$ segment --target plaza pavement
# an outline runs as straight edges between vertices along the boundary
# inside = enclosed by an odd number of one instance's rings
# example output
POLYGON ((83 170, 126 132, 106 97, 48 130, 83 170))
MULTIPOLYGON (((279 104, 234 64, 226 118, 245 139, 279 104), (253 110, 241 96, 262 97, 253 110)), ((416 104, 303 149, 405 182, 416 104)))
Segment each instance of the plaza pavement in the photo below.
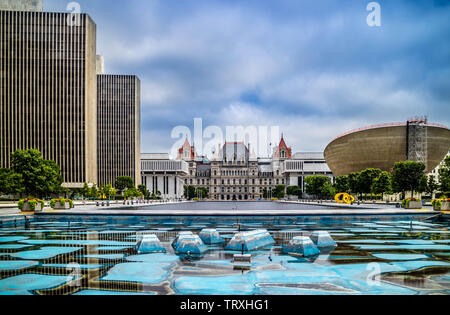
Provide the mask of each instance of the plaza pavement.
POLYGON ((281 204, 286 203, 294 206, 289 209, 273 209, 265 203, 261 203, 261 208, 255 209, 245 209, 245 202, 239 204, 242 209, 223 209, 211 207, 211 208, 196 209, 188 206, 184 209, 176 209, 180 205, 193 202, 181 202, 177 203, 126 206, 120 205, 112 205, 109 207, 102 207, 90 206, 68 210, 58 211, 48 211, 38 214, 39 216, 52 215, 84 215, 93 216, 100 215, 133 216, 320 216, 341 215, 345 216, 364 215, 422 215, 430 217, 439 214, 427 208, 420 210, 406 210, 384 205, 340 205, 333 203, 324 203, 318 204, 294 202, 280 202, 281 204), (298 210, 294 207, 298 204, 298 210))
MULTIPOLYGON (((212 206, 207 208, 208 202, 203 202, 203 209, 189 206, 193 202, 189 201, 173 202, 145 204, 123 205, 122 202, 112 202, 109 207, 105 206, 96 206, 96 203, 90 202, 85 204, 81 203, 77 203, 74 209, 66 210, 53 210, 46 207, 43 212, 37 214, 37 216, 76 215, 98 216, 99 215, 134 216, 327 216, 380 215, 423 215, 429 217, 440 213, 434 211, 429 207, 425 207, 421 210, 408 210, 395 208, 395 206, 382 204, 341 205, 336 203, 328 202, 319 203, 291 201, 282 201, 275 203, 282 209, 273 209, 271 202, 252 203, 252 206, 258 205, 258 209, 245 209, 246 202, 239 203, 240 210, 236 205, 235 209, 222 209, 212 206), (283 204, 289 205, 289 209, 283 209, 283 204)), ((25 216, 16 208, 0 208, 0 218, 12 218, 25 216)), ((26 214, 28 217, 33 215, 26 214)))

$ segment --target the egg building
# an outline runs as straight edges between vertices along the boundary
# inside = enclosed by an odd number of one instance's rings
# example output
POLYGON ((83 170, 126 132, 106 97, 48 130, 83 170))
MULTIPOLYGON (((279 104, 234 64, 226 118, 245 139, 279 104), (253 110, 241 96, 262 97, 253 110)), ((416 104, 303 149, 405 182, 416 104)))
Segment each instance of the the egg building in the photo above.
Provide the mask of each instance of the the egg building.
POLYGON ((349 173, 362 171, 368 168, 376 168, 386 171, 391 171, 396 162, 408 160, 422 162, 427 166, 427 172, 431 171, 439 165, 449 151, 450 147, 450 131, 447 126, 430 123, 425 119, 414 119, 401 123, 393 123, 371 126, 351 131, 340 136, 333 140, 327 147, 324 154, 328 165, 335 176, 349 175, 349 173))

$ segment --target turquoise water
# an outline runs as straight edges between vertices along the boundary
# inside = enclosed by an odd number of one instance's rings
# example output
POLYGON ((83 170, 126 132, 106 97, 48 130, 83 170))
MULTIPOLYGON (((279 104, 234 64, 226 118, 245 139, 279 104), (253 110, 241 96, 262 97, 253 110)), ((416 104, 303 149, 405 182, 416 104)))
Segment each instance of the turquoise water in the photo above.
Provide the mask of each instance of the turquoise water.
POLYGON ((29 228, 22 226, 0 228, 0 295, 60 295, 64 294, 87 295, 135 294, 142 295, 168 294, 223 295, 327 295, 331 294, 346 295, 389 294, 411 295, 416 294, 450 294, 450 237, 448 224, 423 222, 423 217, 275 217, 256 218, 152 217, 105 217, 94 218, 85 217, 49 217, 44 220, 32 222, 29 228), (233 265, 233 255, 238 252, 224 250, 227 243, 237 231, 249 231, 262 228, 267 229, 276 241, 275 245, 252 252, 252 263, 246 267, 233 265), (171 244, 180 231, 191 231, 197 234, 204 228, 216 228, 227 242, 222 245, 209 246, 207 252, 201 256, 180 256, 175 254, 171 244), (329 231, 338 244, 337 248, 324 251, 318 256, 309 259, 281 254, 282 246, 296 236, 308 235, 317 230, 329 231), (167 250, 166 254, 136 254, 135 244, 138 233, 149 233, 157 235, 167 250))

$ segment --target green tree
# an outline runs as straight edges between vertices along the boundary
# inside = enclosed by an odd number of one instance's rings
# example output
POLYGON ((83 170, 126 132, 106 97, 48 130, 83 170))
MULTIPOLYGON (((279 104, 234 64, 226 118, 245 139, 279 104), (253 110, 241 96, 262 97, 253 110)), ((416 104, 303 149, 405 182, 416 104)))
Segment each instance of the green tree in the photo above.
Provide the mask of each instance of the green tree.
POLYGON ((306 193, 320 198, 327 197, 332 193, 332 185, 330 177, 321 175, 314 175, 305 178, 306 188, 306 193))
POLYGON ((417 190, 417 192, 423 193, 427 191, 428 189, 428 179, 426 175, 423 175, 421 179, 420 178, 419 187, 417 190))
POLYGON ((141 192, 145 199, 150 199, 151 194, 150 192, 145 185, 139 185, 138 188, 139 191, 141 192))
POLYGON ((69 199, 73 200, 77 198, 78 196, 82 196, 81 192, 82 190, 82 188, 74 188, 69 191, 69 199))
POLYGON ((40 188, 40 196, 46 196, 52 194, 56 194, 60 193, 69 194, 71 190, 62 187, 63 179, 61 173, 60 167, 58 165, 55 161, 48 160, 44 160, 41 169, 41 175, 39 176, 40 182, 38 188, 40 188))
POLYGON ((126 199, 137 197, 135 198, 142 198, 143 196, 143 195, 139 190, 134 187, 133 187, 125 190, 123 194, 126 199))
POLYGON ((370 168, 363 171, 359 174, 358 179, 360 191, 360 193, 365 194, 370 194, 372 191, 372 186, 374 182, 375 179, 381 174, 381 170, 379 169, 370 168))
POLYGON ((21 175, 23 188, 26 195, 33 195, 41 197, 51 194, 56 194, 62 191, 61 185, 62 183, 62 178, 60 169, 56 162, 52 161, 44 160, 41 154, 38 150, 30 149, 32 150, 21 150, 14 152, 11 156, 11 169, 17 174, 21 175))
POLYGON ((413 197, 416 191, 420 190, 423 179, 425 175, 425 171, 426 167, 424 163, 409 161, 402 162, 397 162, 394 166, 392 177, 392 187, 394 192, 398 193, 402 193, 404 199, 405 199, 407 191, 411 192, 411 197, 413 197))
POLYGON ((439 188, 442 193, 447 194, 445 193, 450 193, 450 156, 447 156, 442 166, 439 171, 439 188))
POLYGON ((336 195, 336 191, 331 182, 331 178, 330 181, 326 181, 322 187, 321 190, 321 197, 324 198, 332 198, 336 195))
POLYGON ((298 186, 288 186, 286 190, 288 196, 295 196, 301 199, 302 197, 302 191, 300 187, 298 186))
POLYGON ((184 188, 184 195, 186 199, 191 200, 196 197, 196 190, 194 186, 190 186, 186 185, 184 188))
POLYGON ((275 198, 275 189, 268 188, 270 189, 264 188, 262 192, 263 196, 264 199, 275 198))
POLYGON ((286 193, 285 194, 286 188, 286 186, 284 185, 279 185, 274 189, 273 196, 274 198, 283 199, 285 197, 286 193))
POLYGON ((335 182, 335 186, 334 186, 337 193, 345 193, 350 191, 349 184, 349 176, 345 175, 346 176, 342 176, 336 177, 335 182))
POLYGON ((86 182, 83 187, 80 191, 81 196, 85 199, 89 199, 91 195, 91 191, 89 186, 86 182))
POLYGON ((114 188, 113 188, 111 184, 109 184, 107 185, 102 187, 101 190, 102 197, 106 197, 109 201, 110 200, 113 194, 112 193, 114 188))
POLYGON ((0 169, 0 196, 1 194, 10 195, 19 195, 23 193, 24 192, 23 188, 23 184, 22 175, 18 174, 13 171, 9 169, 0 169))
POLYGON ((91 198, 95 200, 96 199, 98 198, 100 194, 99 189, 98 189, 96 184, 94 184, 90 189, 90 194, 89 194, 91 198))
POLYGON ((137 189, 142 193, 145 194, 145 193, 147 189, 145 185, 138 185, 137 189))
POLYGON ((198 189, 197 187, 196 193, 196 197, 198 197, 202 199, 204 199, 208 198, 209 192, 207 188, 203 187, 199 187, 198 189))
POLYGON ((104 200, 106 198, 105 193, 105 186, 99 186, 98 189, 98 195, 100 200, 104 200))
POLYGON ((435 193, 439 188, 439 186, 434 176, 429 176, 428 179, 426 187, 426 191, 424 191, 428 194, 433 198, 433 196, 435 193))
POLYGON ((360 195, 362 192, 361 185, 360 187, 360 182, 359 178, 360 174, 361 173, 355 172, 348 174, 348 186, 351 193, 355 195, 360 195))
POLYGON ((61 188, 56 190, 55 193, 62 194, 63 194, 66 199, 71 195, 71 190, 69 188, 61 187, 61 188))
POLYGON ((117 190, 114 188, 112 188, 111 191, 111 196, 114 200, 117 194, 117 190))
POLYGON ((116 178, 114 187, 120 192, 122 192, 126 190, 127 189, 135 188, 133 179, 131 177, 127 176, 121 176, 116 178))
POLYGON ((384 194, 388 194, 392 192, 392 190, 391 175, 387 172, 384 171, 380 173, 378 177, 374 179, 372 185, 371 190, 372 194, 378 195, 381 194, 384 198, 384 194))

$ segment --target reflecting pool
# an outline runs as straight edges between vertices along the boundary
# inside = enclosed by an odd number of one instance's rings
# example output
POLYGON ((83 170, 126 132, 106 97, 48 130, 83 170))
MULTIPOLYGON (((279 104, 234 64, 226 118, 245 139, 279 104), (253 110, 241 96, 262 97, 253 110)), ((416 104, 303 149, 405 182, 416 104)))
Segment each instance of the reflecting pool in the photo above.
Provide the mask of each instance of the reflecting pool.
POLYGON ((121 295, 125 294, 152 295, 183 294, 208 295, 303 295, 336 294, 340 295, 381 294, 450 294, 450 235, 448 223, 424 222, 424 216, 280 217, 169 217, 55 216, 38 218, 26 225, 19 223, 14 226, 0 228, 0 295, 60 295, 64 294, 87 295, 121 295), (235 233, 267 228, 277 244, 251 252, 252 262, 246 266, 233 264, 233 256, 240 253, 224 249, 235 233), (171 244, 181 231, 191 231, 198 235, 202 229, 216 229, 225 240, 224 244, 208 246, 208 251, 200 256, 176 255, 171 244), (328 231, 339 245, 335 248, 323 251, 318 256, 306 258, 282 254, 282 247, 298 236, 309 236, 315 231, 328 231), (135 241, 143 234, 156 234, 167 253, 137 254, 135 241))

